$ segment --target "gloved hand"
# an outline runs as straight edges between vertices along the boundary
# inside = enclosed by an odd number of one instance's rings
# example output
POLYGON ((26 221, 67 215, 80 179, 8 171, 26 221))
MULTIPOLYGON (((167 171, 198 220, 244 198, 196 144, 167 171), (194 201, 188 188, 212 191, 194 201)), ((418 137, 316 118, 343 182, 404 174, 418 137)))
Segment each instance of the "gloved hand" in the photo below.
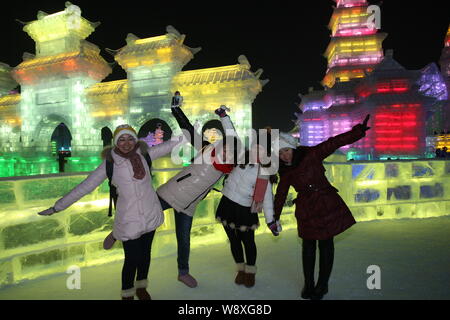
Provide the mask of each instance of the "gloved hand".
POLYGON ((274 236, 278 236, 279 234, 282 230, 281 224, 280 224, 279 220, 275 220, 271 222, 267 224, 267 225, 273 234, 274 236))
POLYGON ((262 212, 263 208, 263 202, 261 201, 262 202, 257 202, 253 201, 251 207, 251 212, 256 213, 262 212))
POLYGON ((359 123, 352 127, 352 130, 356 128, 362 130, 365 136, 366 132, 371 128, 367 126, 369 118, 370 118, 370 114, 368 114, 365 118, 363 122, 361 123, 359 123))
POLYGON ((40 215, 47 216, 52 215, 57 212, 54 207, 50 207, 52 208, 49 208, 43 211, 39 212, 38 211, 38 215, 40 215))
POLYGON ((215 113, 221 117, 223 117, 227 116, 227 115, 226 111, 230 111, 230 109, 224 105, 222 105, 217 109, 216 108, 215 113))
POLYGON ((173 108, 177 107, 181 107, 181 106, 183 102, 183 97, 181 96, 179 91, 176 91, 173 97, 172 96, 172 100, 171 107, 173 108))
POLYGON ((368 114, 364 120, 362 124, 362 129, 365 131, 369 130, 371 128, 367 126, 368 121, 370 117, 370 114, 368 114))

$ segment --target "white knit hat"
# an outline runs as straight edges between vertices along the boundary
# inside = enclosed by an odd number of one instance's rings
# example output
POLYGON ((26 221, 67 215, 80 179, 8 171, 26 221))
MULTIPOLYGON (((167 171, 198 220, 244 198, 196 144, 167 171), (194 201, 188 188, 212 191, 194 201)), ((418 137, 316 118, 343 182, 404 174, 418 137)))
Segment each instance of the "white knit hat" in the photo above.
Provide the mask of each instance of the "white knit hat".
POLYGON ((278 151, 284 148, 289 148, 296 149, 298 146, 298 140, 288 133, 282 132, 280 132, 279 135, 279 146, 278 151))
POLYGON ((115 129, 113 137, 114 145, 117 145, 117 142, 121 135, 128 134, 134 137, 136 140, 137 141, 138 139, 136 131, 129 125, 127 124, 122 124, 124 125, 120 125, 115 129))

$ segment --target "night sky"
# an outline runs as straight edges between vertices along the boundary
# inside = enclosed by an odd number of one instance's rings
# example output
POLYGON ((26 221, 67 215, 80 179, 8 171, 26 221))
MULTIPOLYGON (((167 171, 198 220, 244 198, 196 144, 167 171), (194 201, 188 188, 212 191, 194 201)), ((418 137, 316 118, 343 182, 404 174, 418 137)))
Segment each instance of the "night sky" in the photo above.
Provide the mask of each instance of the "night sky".
MULTIPOLYGON (((246 55, 254 71, 260 68, 265 69, 261 79, 271 79, 253 103, 253 124, 255 128, 270 126, 286 131, 293 128, 293 113, 297 111, 296 103, 300 102, 298 93, 307 93, 309 87, 321 88, 320 82, 326 72, 326 59, 322 56, 331 37, 327 26, 332 14, 333 0, 317 0, 284 2, 280 1, 255 2, 245 1, 182 1, 142 1, 130 0, 124 1, 75 0, 70 1, 81 8, 83 17, 92 22, 100 21, 101 25, 86 39, 101 48, 101 54, 109 62, 113 62, 113 57, 106 53, 105 48, 118 49, 126 45, 125 38, 129 32, 143 38, 165 34, 167 25, 172 25, 186 36, 185 45, 203 48, 182 70, 188 70, 236 64, 239 54, 246 55)), ((422 1, 419 7, 416 1, 386 0, 368 2, 382 6, 381 32, 389 33, 383 45, 384 49, 394 49, 394 59, 408 69, 420 69, 432 62, 438 62, 444 43, 445 35, 450 22, 449 10, 445 5, 446 1, 422 1)), ((64 1, 31 1, 16 0, 3 3, 0 11, 1 41, 0 61, 13 67, 21 63, 23 51, 34 53, 34 42, 22 29, 22 25, 14 20, 29 21, 35 20, 37 11, 41 10, 51 14, 65 9, 64 1)), ((117 64, 105 81, 124 79, 127 75, 117 64)))

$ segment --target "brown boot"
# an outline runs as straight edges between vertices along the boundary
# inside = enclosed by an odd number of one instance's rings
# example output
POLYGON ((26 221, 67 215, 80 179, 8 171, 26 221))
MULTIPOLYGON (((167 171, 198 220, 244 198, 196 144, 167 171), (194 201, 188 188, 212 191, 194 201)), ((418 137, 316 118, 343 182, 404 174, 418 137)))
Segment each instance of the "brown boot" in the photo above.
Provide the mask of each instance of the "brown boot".
POLYGON ((253 266, 245 265, 245 269, 244 284, 247 288, 253 287, 255 284, 255 282, 256 266, 253 266))
POLYGON ((136 291, 136 296, 137 296, 139 300, 152 300, 150 295, 147 291, 146 288, 137 288, 136 291))
POLYGON ((137 296, 139 300, 152 300, 150 295, 146 289, 148 285, 148 283, 147 279, 142 279, 144 280, 139 280, 135 282, 136 292, 136 296, 137 296))
POLYGON ((238 272, 235 279, 235 283, 238 285, 240 285, 244 284, 245 274, 244 269, 245 271, 245 264, 243 263, 238 263, 237 265, 236 263, 237 271, 238 272))

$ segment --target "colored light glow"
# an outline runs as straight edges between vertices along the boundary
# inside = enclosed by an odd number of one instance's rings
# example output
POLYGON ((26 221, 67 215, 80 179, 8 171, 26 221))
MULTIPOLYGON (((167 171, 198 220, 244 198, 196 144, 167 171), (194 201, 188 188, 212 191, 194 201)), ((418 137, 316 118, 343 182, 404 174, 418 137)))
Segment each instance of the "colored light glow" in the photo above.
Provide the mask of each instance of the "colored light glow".
POLYGON ((430 64, 421 72, 423 72, 418 84, 420 86, 419 91, 426 96, 433 97, 441 101, 448 99, 449 95, 446 83, 442 74, 439 70, 435 64, 430 64))
POLYGON ((334 35, 337 36, 348 36, 367 35, 371 35, 376 33, 377 31, 376 29, 360 28, 353 28, 351 29, 340 29, 337 31, 336 31, 334 35))
MULTIPOLYGON (((374 139, 377 141, 412 141, 418 141, 418 137, 378 137, 374 139)), ((379 133, 379 131, 376 132, 379 133)))
POLYGON ((380 122, 375 125, 379 126, 396 127, 400 126, 403 127, 412 127, 417 125, 417 122, 413 121, 404 121, 399 123, 385 122, 380 122))
POLYGON ((416 119, 416 115, 411 115, 403 114, 399 115, 389 114, 377 114, 375 117, 375 119, 379 119, 394 120, 402 120, 407 119, 411 120, 416 119))
POLYGON ((337 66, 359 65, 374 64, 375 64, 379 63, 382 59, 382 53, 380 52, 373 55, 360 56, 356 57, 344 57, 338 56, 336 55, 334 59, 329 63, 329 67, 331 68, 337 66))
POLYGON ((409 90, 409 86, 407 81, 406 79, 402 79, 398 80, 399 79, 394 79, 387 82, 381 82, 377 83, 376 88, 376 92, 381 93, 401 93, 405 92, 409 90))
POLYGON ((367 12, 368 4, 365 0, 364 1, 343 3, 334 10, 329 26, 332 32, 332 40, 326 50, 325 55, 328 61, 328 68, 327 73, 321 83, 330 88, 334 86, 337 77, 344 82, 352 79, 365 77, 364 70, 359 70, 349 71, 352 66, 366 66, 365 71, 370 72, 373 65, 378 64, 383 57, 382 42, 386 34, 378 34, 376 28, 372 25, 368 25, 368 21, 369 13, 367 12), (338 71, 332 70, 336 67, 345 67, 348 66, 349 70, 340 70, 338 71))
POLYGON ((392 149, 397 150, 395 149, 407 150, 412 151, 410 150, 415 150, 419 147, 417 145, 411 144, 375 144, 375 149, 377 149, 380 151, 378 152, 383 152, 386 150, 392 149))
POLYGON ((110 110, 106 111, 92 112, 91 115, 93 117, 107 117, 119 115, 123 115, 125 113, 121 110, 110 110))
POLYGON ((338 9, 339 8, 344 7, 349 8, 363 6, 367 5, 367 1, 365 0, 338 0, 336 1, 338 9))
POLYGON ((163 35, 161 36, 151 37, 143 39, 139 39, 135 40, 135 44, 147 44, 153 42, 155 42, 163 40, 167 40, 168 38, 168 36, 167 35, 163 35))
POLYGON ((60 74, 67 75, 68 72, 82 72, 91 75, 98 81, 103 80, 112 70, 104 59, 96 51, 85 48, 83 52, 79 51, 68 52, 55 55, 49 57, 37 58, 26 61, 23 62, 13 69, 12 75, 18 83, 25 84, 32 84, 46 77, 51 77, 60 74))

